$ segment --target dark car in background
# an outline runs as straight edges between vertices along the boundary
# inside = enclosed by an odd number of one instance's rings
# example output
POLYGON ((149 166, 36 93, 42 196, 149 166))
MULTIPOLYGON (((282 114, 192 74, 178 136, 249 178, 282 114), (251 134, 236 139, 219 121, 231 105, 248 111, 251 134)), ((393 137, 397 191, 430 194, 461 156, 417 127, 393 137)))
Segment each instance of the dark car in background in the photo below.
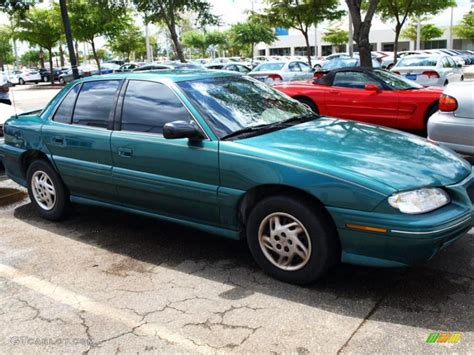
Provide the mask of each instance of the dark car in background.
MULTIPOLYGON (((46 82, 50 81, 51 72, 49 69, 45 68, 38 69, 41 76, 41 80, 42 82, 46 82)), ((53 68, 54 81, 59 81, 59 77, 62 73, 64 71, 60 68, 53 68)))

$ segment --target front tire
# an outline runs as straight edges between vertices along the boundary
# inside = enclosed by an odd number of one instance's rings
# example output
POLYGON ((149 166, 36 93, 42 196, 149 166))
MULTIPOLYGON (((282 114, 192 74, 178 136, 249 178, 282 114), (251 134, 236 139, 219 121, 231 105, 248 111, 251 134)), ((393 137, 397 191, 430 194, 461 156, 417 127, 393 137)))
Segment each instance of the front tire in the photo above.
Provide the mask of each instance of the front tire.
POLYGON ((24 79, 20 78, 19 80, 19 84, 21 85, 25 85, 25 83, 24 79))
POLYGON ((246 228, 248 245, 255 260, 264 271, 275 278, 285 282, 303 285, 312 283, 322 276, 326 271, 340 260, 339 243, 336 230, 323 207, 308 205, 290 197, 282 196, 268 197, 256 205, 249 215, 246 228))
POLYGON ((60 177, 51 165, 44 160, 39 159, 34 161, 28 168, 27 172, 28 192, 30 199, 41 217, 48 220, 57 221, 64 219, 68 214, 70 207, 69 194, 60 177))

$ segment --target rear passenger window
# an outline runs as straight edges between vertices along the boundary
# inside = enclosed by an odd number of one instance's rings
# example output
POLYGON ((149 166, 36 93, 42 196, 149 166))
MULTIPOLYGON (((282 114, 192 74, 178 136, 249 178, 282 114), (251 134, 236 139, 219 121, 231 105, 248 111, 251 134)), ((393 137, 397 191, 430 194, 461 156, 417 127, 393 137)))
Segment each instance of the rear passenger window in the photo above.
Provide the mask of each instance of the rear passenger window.
POLYGON ((76 97, 79 90, 80 85, 76 85, 68 92, 58 108, 53 118, 53 120, 57 122, 70 124, 72 118, 76 97))
POLYGON ((190 121, 192 119, 186 108, 172 91, 166 86, 159 83, 143 81, 130 81, 128 85, 124 100, 122 114, 122 130, 131 131, 153 133, 162 133, 163 127, 166 123, 178 120, 190 121))
POLYGON ((101 80, 99 81, 84 82, 78 97, 75 108, 73 118, 73 124, 103 128, 107 128, 110 115, 115 105, 115 97, 120 81, 118 80, 101 80))

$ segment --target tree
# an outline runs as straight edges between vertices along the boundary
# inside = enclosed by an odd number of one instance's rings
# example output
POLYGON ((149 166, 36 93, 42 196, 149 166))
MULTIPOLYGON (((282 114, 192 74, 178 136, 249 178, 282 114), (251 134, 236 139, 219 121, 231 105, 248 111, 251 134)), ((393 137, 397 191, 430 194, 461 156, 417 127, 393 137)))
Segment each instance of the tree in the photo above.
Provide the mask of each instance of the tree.
POLYGON ((380 1, 377 11, 381 16, 382 20, 391 22, 395 20, 394 65, 397 61, 398 43, 402 29, 409 17, 419 17, 425 15, 431 15, 436 14, 445 9, 451 6, 455 6, 455 0, 380 0, 380 1))
POLYGON ((246 22, 241 22, 234 25, 231 28, 232 35, 234 43, 241 46, 250 46, 251 50, 251 57, 253 62, 254 52, 254 48, 255 44, 262 42, 268 44, 272 43, 276 38, 276 36, 271 28, 269 28, 266 24, 251 18, 246 22))
POLYGON ((100 72, 100 62, 95 43, 96 38, 101 36, 110 37, 122 31, 131 21, 127 11, 126 7, 116 6, 111 6, 107 0, 76 0, 68 3, 72 33, 77 41, 90 43, 93 55, 100 72))
POLYGON ((470 10, 470 12, 465 14, 462 20, 459 25, 454 28, 454 31, 456 35, 463 39, 467 39, 474 40, 474 12, 470 10))
POLYGON ((210 31, 212 32, 207 32, 205 35, 205 40, 208 47, 212 46, 214 48, 215 46, 219 46, 221 48, 228 40, 228 38, 225 33, 218 31, 210 31))
POLYGON ((123 57, 126 61, 130 61, 131 54, 140 51, 144 45, 145 41, 145 37, 139 27, 138 27, 133 24, 128 24, 124 31, 111 35, 108 41, 108 46, 112 51, 113 53, 123 57))
MULTIPOLYGON (((421 40, 426 41, 443 36, 444 31, 440 28, 432 24, 425 24, 421 25, 420 34, 421 40)), ((416 24, 411 24, 401 32, 401 37, 416 41, 417 37, 417 28, 416 24)))
POLYGON ((208 43, 207 43, 205 34, 200 31, 187 31, 189 32, 184 32, 181 37, 181 38, 183 45, 189 48, 196 49, 200 51, 202 56, 204 57, 206 55, 206 51, 208 47, 208 43))
POLYGON ((360 61, 360 65, 364 67, 372 67, 371 49, 370 45, 369 36, 372 20, 380 0, 365 0, 368 2, 364 4, 364 0, 345 0, 348 7, 353 24, 353 40, 357 43, 359 52, 360 61), (363 6, 366 6, 366 9, 364 19, 362 17, 363 6))
MULTIPOLYGON (((49 65, 51 70, 53 70, 53 49, 58 43, 61 38, 62 31, 59 13, 51 8, 33 8, 27 11, 27 15, 19 21, 19 28, 18 37, 19 39, 36 45, 48 51, 49 57, 49 65)), ((51 83, 54 84, 54 79, 51 75, 51 83)))
POLYGON ((342 45, 348 42, 348 36, 349 38, 348 31, 347 31, 336 28, 329 28, 324 34, 322 38, 325 42, 329 43, 334 47, 342 45))
POLYGON ((40 55, 40 51, 36 49, 29 49, 28 51, 24 52, 21 56, 20 60, 23 65, 30 66, 37 66, 38 64, 41 60, 40 55))
POLYGON ((3 26, 1 27, 0 28, 0 67, 3 72, 4 68, 4 65, 7 64, 13 63, 14 59, 13 50, 12 46, 10 42, 11 38, 11 33, 8 28, 7 28, 3 26))
POLYGON ((269 7, 264 14, 269 25, 287 28, 292 28, 298 30, 304 37, 306 45, 308 62, 311 66, 311 48, 309 42, 309 28, 313 25, 317 25, 326 20, 330 21, 339 19, 343 16, 344 12, 337 9, 339 5, 339 0, 267 0, 269 7))
POLYGON ((177 27, 181 22, 185 13, 191 12, 196 13, 197 17, 196 22, 202 27, 208 24, 217 24, 218 18, 211 14, 211 5, 205 0, 133 0, 138 11, 142 12, 145 16, 145 23, 154 22, 164 24, 167 28, 177 56, 181 62, 186 62, 183 51, 180 39, 178 35, 177 27))

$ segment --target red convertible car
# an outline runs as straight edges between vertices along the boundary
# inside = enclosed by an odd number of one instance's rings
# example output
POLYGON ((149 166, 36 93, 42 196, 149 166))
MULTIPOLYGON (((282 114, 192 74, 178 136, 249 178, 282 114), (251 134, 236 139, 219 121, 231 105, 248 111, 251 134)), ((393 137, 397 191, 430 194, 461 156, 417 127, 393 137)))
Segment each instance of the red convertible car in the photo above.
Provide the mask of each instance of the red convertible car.
POLYGON ((311 107, 317 113, 324 115, 376 124, 404 130, 417 131, 426 131, 427 122, 429 117, 438 110, 438 101, 442 93, 442 88, 424 87, 401 76, 382 69, 356 68, 352 67, 333 70, 312 81, 298 82, 291 82, 273 86, 284 93, 311 107))

